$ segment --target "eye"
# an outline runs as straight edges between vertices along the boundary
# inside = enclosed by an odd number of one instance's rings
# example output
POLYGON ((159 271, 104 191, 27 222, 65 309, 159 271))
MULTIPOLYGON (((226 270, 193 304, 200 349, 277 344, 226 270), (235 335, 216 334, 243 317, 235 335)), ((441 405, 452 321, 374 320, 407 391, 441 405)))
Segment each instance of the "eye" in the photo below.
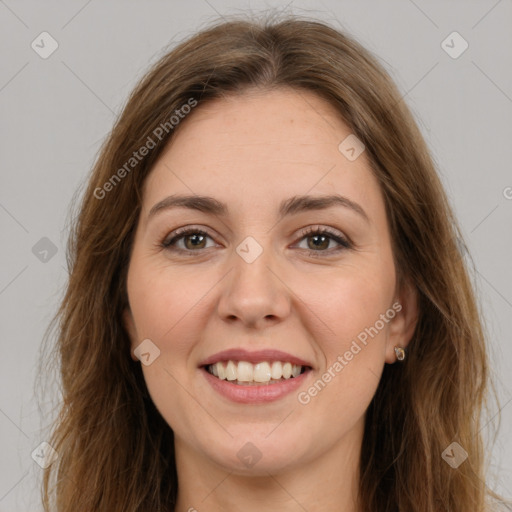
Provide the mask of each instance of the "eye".
POLYGON ((170 238, 165 239, 161 244, 163 248, 170 250, 175 250, 185 252, 195 251, 207 248, 205 245, 207 238, 211 238, 208 233, 200 229, 194 228, 181 228, 170 234, 170 238), (179 244, 182 240, 184 244, 184 247, 179 244))
MULTIPOLYGON (((304 249, 312 256, 320 256, 321 252, 331 254, 343 250, 352 248, 352 244, 344 237, 340 233, 329 228, 321 228, 316 226, 309 228, 303 232, 300 241, 306 240, 307 247, 298 247, 304 249), (332 243, 335 247, 330 247, 332 243)), ((167 250, 189 254, 213 247, 215 245, 206 246, 207 239, 213 240, 211 236, 205 231, 198 228, 190 227, 185 227, 177 230, 172 233, 165 239, 161 243, 161 247, 167 250)))
POLYGON ((307 245, 306 249, 310 255, 317 256, 321 253, 329 252, 328 253, 336 252, 347 249, 350 249, 352 246, 350 242, 338 232, 328 228, 310 227, 304 232, 303 232, 301 241, 305 239, 307 245), (334 249, 331 247, 332 250, 328 250, 332 241, 335 245, 334 249))

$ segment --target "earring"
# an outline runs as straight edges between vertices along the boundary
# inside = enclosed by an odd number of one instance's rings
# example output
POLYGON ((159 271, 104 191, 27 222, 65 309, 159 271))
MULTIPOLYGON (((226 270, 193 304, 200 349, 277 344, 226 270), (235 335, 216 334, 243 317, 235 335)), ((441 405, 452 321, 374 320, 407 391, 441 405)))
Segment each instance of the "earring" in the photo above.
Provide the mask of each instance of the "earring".
POLYGON ((394 348, 396 356, 399 361, 403 361, 405 358, 405 349, 401 347, 397 346, 394 347, 394 348))

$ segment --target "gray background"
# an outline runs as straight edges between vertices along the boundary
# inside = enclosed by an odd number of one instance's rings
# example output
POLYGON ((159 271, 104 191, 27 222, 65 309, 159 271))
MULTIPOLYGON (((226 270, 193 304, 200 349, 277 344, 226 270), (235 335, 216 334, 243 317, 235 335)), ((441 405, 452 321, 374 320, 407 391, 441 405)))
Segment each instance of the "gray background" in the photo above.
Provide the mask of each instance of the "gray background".
MULTIPOLYGON (((42 337, 63 292, 67 275, 65 257, 69 212, 75 191, 85 180, 99 148, 137 79, 167 49, 218 16, 273 7, 318 18, 348 31, 378 56, 398 84, 422 129, 461 224, 476 268, 472 275, 490 336, 490 355, 502 408, 502 424, 492 454, 492 487, 508 496, 512 496, 512 348, 509 337, 512 326, 512 276, 510 270, 512 239, 512 127, 512 0, 472 1, 317 1, 269 2, 213 0, 167 1, 28 1, 0 0, 0 46, 3 60, 0 68, 1 150, 0 224, 2 237, 0 275, 1 346, 0 369, 0 512, 40 510, 38 486, 42 471, 31 457, 32 450, 45 440, 49 406, 59 398, 46 397, 44 403, 38 403, 35 378, 42 337), (49 32, 60 46, 48 59, 42 59, 30 46, 43 30, 49 32), (440 43, 455 30, 469 43, 469 48, 455 60, 445 52, 440 43), (49 244, 41 238, 47 237, 55 247, 56 254, 40 252, 49 244)), ((490 417, 498 412, 498 407, 491 404, 490 417)), ((490 426, 482 429, 487 438, 492 432, 490 426)))

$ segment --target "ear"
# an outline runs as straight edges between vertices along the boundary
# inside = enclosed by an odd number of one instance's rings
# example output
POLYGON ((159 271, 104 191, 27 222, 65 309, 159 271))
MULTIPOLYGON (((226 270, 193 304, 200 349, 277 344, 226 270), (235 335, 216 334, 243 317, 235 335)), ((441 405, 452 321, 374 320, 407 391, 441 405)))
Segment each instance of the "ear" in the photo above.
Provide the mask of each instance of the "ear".
POLYGON ((138 358, 134 355, 133 351, 136 347, 138 338, 134 320, 132 313, 128 306, 123 312, 123 322, 125 329, 129 335, 130 341, 130 355, 134 361, 138 361, 138 358))
POLYGON ((386 343, 386 362, 391 364, 397 361, 395 350, 395 345, 406 349, 412 337, 417 324, 418 316, 418 296, 416 288, 409 279, 404 280, 392 308, 397 313, 389 323, 388 335, 386 343))

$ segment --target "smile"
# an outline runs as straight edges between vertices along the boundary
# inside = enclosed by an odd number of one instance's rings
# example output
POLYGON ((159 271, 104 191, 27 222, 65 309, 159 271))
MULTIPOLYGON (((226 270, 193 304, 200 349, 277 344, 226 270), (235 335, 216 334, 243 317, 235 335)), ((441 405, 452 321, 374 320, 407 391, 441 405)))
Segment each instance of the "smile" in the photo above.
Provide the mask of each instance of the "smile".
POLYGON ((314 364, 295 355, 280 350, 270 349, 251 351, 241 348, 232 348, 212 355, 199 362, 199 369, 207 382, 215 392, 232 402, 251 404, 261 404, 275 401, 296 391, 313 374, 314 364))
POLYGON ((305 366, 294 364, 290 362, 272 361, 265 361, 254 364, 247 361, 237 361, 230 360, 226 361, 220 361, 206 366, 206 370, 211 374, 221 380, 227 380, 239 385, 275 384, 290 379, 296 378, 306 370, 305 366))

